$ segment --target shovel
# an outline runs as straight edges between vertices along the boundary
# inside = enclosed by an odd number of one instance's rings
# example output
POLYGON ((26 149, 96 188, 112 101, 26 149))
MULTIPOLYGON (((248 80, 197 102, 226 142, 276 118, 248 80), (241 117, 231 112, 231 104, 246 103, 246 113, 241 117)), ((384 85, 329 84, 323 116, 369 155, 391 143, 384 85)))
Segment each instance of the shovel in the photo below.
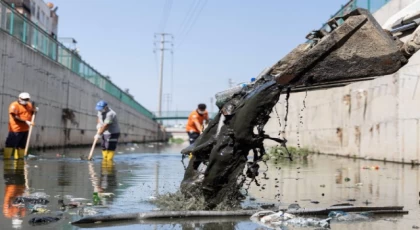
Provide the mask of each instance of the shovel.
POLYGON ((87 160, 91 160, 95 147, 97 142, 98 138, 94 138, 94 140, 91 150, 87 159, 87 160))
MULTIPOLYGON (((31 120, 32 125, 30 126, 28 136, 26 145, 24 153, 24 157, 27 159, 29 157, 27 156, 29 147, 30 139, 33 128, 33 124, 35 119, 36 113, 34 113, 31 120)), ((33 102, 33 106, 35 106, 34 104, 33 102)))

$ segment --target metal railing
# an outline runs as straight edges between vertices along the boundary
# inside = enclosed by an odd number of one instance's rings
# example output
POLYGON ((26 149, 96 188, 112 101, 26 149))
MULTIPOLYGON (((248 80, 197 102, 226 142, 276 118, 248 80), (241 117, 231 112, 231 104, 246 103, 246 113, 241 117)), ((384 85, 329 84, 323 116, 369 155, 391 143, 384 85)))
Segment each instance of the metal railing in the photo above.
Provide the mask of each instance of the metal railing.
POLYGON ((340 10, 338 10, 335 14, 331 15, 331 18, 339 16, 342 16, 348 13, 357 8, 363 8, 368 10, 372 13, 376 12, 378 10, 383 6, 389 2, 391 0, 351 0, 346 4, 341 6, 340 10))
POLYGON ((26 15, 23 15, 14 9, 14 4, 10 5, 2 0, 0 0, 0 29, 8 33, 22 42, 31 47, 43 55, 67 68, 79 76, 86 79, 98 87, 104 90, 121 101, 147 117, 152 119, 154 117, 153 113, 146 109, 129 95, 122 90, 109 80, 108 78, 101 74, 87 63, 81 59, 80 55, 75 50, 70 50, 51 36, 36 24, 31 21, 26 15))
MULTIPOLYGON (((178 120, 187 119, 192 111, 162 111, 161 114, 161 116, 158 115, 158 112, 155 112, 155 119, 158 120, 173 120, 180 119, 178 120)), ((209 112, 208 114, 210 119, 214 118, 217 114, 218 113, 213 113, 209 112)))
MULTIPOLYGON (((330 16, 330 18, 339 17, 341 17, 349 13, 357 8, 361 8, 366 9, 371 13, 373 13, 380 9, 383 6, 387 4, 387 3, 392 0, 351 0, 344 5, 342 5, 338 11, 330 16)), ((330 31, 330 29, 327 24, 328 23, 323 23, 322 27, 319 29, 325 29, 326 31, 330 31)), ((337 21, 339 25, 344 22, 341 19, 337 21)), ((310 39, 305 42, 313 42, 310 39)))

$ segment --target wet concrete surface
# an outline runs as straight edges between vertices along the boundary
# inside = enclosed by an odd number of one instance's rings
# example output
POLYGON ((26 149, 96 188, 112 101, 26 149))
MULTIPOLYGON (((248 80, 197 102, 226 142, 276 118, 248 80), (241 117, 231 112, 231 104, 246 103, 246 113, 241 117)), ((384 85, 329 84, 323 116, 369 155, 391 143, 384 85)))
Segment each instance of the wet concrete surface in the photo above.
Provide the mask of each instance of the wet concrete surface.
MULTIPOLYGON (((87 155, 90 149, 52 150, 33 154, 39 159, 22 161, 1 161, 0 170, 4 175, 0 180, 0 195, 3 199, 2 204, 2 213, 0 217, 1 229, 153 229, 266 229, 252 222, 247 218, 199 218, 178 220, 174 219, 126 222, 74 226, 69 223, 93 213, 88 210, 94 210, 97 215, 154 210, 155 206, 149 202, 158 194, 177 191, 184 174, 184 169, 179 152, 185 145, 145 144, 141 145, 119 145, 113 164, 103 163, 99 150, 95 153, 93 162, 80 160, 80 155, 87 155), (92 203, 92 195, 94 191, 110 193, 115 195, 101 199, 102 205, 85 206, 85 213, 80 213, 78 208, 65 210, 63 219, 57 222, 39 226, 31 226, 28 222, 32 217, 46 216, 55 216, 60 209, 57 200, 62 199, 67 203, 83 198, 88 199, 82 203, 92 203), (45 193, 49 202, 46 207, 52 212, 48 214, 36 214, 27 209, 12 206, 13 197, 38 193, 45 193)), ((267 180, 262 179, 266 166, 260 166, 259 186, 252 185, 249 191, 249 196, 243 206, 257 206, 261 203, 274 203, 283 207, 296 202, 302 207, 326 207, 334 204, 346 202, 364 206, 367 199, 371 206, 394 205, 401 205, 411 212, 407 215, 375 217, 371 222, 333 223, 330 229, 412 229, 412 225, 418 225, 420 180, 419 167, 406 165, 313 155, 306 160, 268 162, 267 180), (379 166, 379 169, 362 169, 368 166, 379 166), (279 193, 281 198, 274 197, 279 193), (310 203, 317 200, 318 204, 310 203)))

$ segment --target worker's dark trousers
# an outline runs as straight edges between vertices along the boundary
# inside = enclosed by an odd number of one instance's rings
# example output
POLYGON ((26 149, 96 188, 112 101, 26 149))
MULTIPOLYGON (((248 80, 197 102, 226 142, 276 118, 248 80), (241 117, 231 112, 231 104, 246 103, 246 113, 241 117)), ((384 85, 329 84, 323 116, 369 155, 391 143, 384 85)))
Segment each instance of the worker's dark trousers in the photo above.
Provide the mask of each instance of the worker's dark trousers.
POLYGON ((195 141, 200 135, 199 133, 195 132, 187 132, 189 137, 189 140, 190 144, 193 144, 195 141))

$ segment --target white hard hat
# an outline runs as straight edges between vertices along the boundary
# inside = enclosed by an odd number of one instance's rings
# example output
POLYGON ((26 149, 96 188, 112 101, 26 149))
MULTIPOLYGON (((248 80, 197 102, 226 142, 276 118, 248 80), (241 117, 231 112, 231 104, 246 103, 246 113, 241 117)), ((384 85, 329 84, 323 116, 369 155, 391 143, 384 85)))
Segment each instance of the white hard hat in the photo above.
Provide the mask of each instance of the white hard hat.
POLYGON ((19 98, 24 99, 30 99, 30 97, 29 93, 25 92, 21 92, 23 93, 19 94, 19 98))

